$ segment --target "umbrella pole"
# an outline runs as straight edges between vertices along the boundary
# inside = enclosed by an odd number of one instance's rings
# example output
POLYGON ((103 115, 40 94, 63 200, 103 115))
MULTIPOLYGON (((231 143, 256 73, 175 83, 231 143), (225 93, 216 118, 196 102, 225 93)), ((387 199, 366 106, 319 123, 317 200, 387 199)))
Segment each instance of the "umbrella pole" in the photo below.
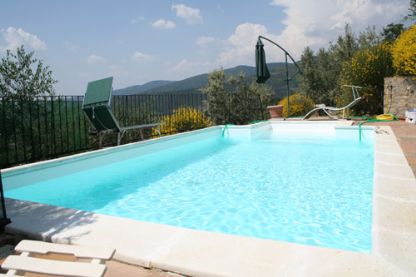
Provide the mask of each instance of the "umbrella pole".
POLYGON ((296 62, 290 54, 282 47, 273 41, 263 36, 258 36, 258 40, 264 39, 276 46, 280 49, 285 53, 285 61, 286 75, 287 95, 288 108, 286 109, 288 110, 287 114, 287 118, 289 117, 290 111, 290 98, 289 100, 290 92, 290 81, 295 75, 299 73, 302 74, 302 71, 296 62), (293 75, 291 79, 289 79, 288 59, 288 58, 290 58, 290 59, 296 67, 297 68, 297 72, 293 75))
POLYGON ((288 103, 287 110, 287 118, 289 118, 290 112, 290 92, 289 81, 289 77, 288 64, 287 53, 285 53, 285 60, 286 76, 287 92, 287 105, 288 103))

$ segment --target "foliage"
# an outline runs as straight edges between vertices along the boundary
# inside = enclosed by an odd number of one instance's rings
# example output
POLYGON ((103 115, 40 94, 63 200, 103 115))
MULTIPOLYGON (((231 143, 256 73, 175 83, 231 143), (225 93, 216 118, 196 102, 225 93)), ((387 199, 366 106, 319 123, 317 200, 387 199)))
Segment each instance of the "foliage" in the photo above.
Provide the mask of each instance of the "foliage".
POLYGON ((408 21, 414 21, 412 22, 416 21, 416 0, 410 0, 410 1, 409 5, 410 3, 409 12, 407 16, 406 15, 404 19, 408 21))
POLYGON ((392 48, 393 62, 394 67, 396 70, 397 74, 404 75, 416 75, 416 25, 414 25, 401 34, 394 44, 392 48))
POLYGON ((306 47, 301 57, 302 70, 303 72, 302 78, 301 87, 305 94, 309 97, 316 100, 320 97, 319 90, 320 92, 320 85, 321 81, 319 75, 320 71, 316 70, 316 59, 312 50, 308 47, 306 47))
POLYGON ((268 86, 253 82, 248 84, 244 74, 241 73, 238 77, 232 76, 227 80, 226 80, 223 69, 209 73, 208 84, 202 91, 207 94, 208 114, 215 124, 225 124, 229 123, 238 124, 246 124, 255 120, 262 119, 262 114, 270 100, 272 93, 272 89, 268 86))
MULTIPOLYGON (((382 109, 384 84, 384 78, 393 74, 392 59, 390 50, 391 46, 387 43, 382 43, 370 48, 360 50, 356 52, 349 63, 345 63, 342 72, 342 82, 345 84, 353 84, 362 86, 363 88, 360 92, 363 99, 352 109, 356 112, 362 114, 373 114, 382 113, 382 109)), ((342 106, 352 101, 352 94, 350 90, 345 90, 337 99, 337 103, 342 106)))
POLYGON ((207 94, 208 110, 211 119, 217 124, 223 124, 227 121, 228 111, 228 94, 225 89, 225 75, 223 70, 214 71, 208 75, 208 85, 202 91, 207 94))
POLYGON ((383 41, 388 42, 394 42, 404 30, 404 25, 402 24, 398 24, 390 23, 384 27, 382 33, 383 41))
POLYGON ((286 97, 279 102, 278 105, 283 105, 283 117, 300 116, 305 115, 307 112, 314 108, 315 104, 313 100, 308 96, 300 93, 295 93, 289 96, 290 113, 288 116, 288 98, 286 97))
MULTIPOLYGON (((98 138, 94 134, 94 130, 82 112, 82 96, 55 96, 51 97, 38 97, 32 100, 12 99, 0 99, 0 167, 2 168, 18 164, 56 157, 96 148, 98 147, 98 138)), ((198 109, 202 114, 204 110, 203 101, 205 97, 200 94, 188 95, 151 95, 129 96, 115 96, 112 100, 112 111, 121 126, 128 126, 160 122, 164 115, 170 114, 179 107, 190 107, 198 109)), ((122 143, 136 141, 141 138, 141 132, 136 129, 131 129, 123 135, 122 143)), ((117 140, 117 133, 103 135, 103 146, 114 145, 117 140)), ((199 115, 190 113, 192 118, 198 125, 201 121, 199 115)), ((145 136, 151 135, 151 130, 146 128, 142 130, 145 136)), ((191 128, 201 128, 196 124, 187 126, 191 128)), ((180 127, 174 127, 179 129, 187 127, 183 123, 180 127)), ((187 112, 178 112, 183 115, 187 112)))
MULTIPOLYGON (((334 95, 336 95, 339 90, 340 76, 342 69, 344 63, 350 60, 359 47, 359 43, 357 39, 354 35, 349 25, 346 25, 344 34, 338 37, 336 43, 331 43, 329 49, 320 49, 316 55, 309 47, 305 48, 301 58, 301 65, 304 73, 301 80, 301 88, 304 93, 317 103, 325 103, 329 105, 334 105, 334 95)), ((363 34, 360 37, 361 44, 362 43, 372 44, 371 40, 373 36, 372 30, 369 30, 367 35, 363 34)))
POLYGON ((7 50, 6 55, 0 62, 0 97, 7 99, 17 97, 20 99, 31 99, 34 97, 44 95, 54 95, 54 90, 53 85, 58 82, 52 78, 52 71, 50 71, 48 66, 44 66, 42 61, 34 58, 34 52, 27 53, 22 45, 16 49, 16 53, 13 53, 9 50, 7 50))
MULTIPOLYGON (((195 108, 185 107, 181 107, 174 110, 172 115, 165 116, 162 120, 160 127, 160 132, 163 134, 174 133, 178 133, 207 127, 213 125, 213 122, 201 112, 195 108)), ((153 134, 157 133, 153 129, 153 134)))
POLYGON ((0 139, 3 143, 0 144, 0 167, 3 167, 24 162, 40 160, 58 156, 67 153, 73 153, 93 147, 88 135, 88 123, 81 112, 82 99, 78 96, 59 96, 57 97, 43 97, 33 100, 9 99, 0 99, 0 113, 1 117, 0 124, 0 139))
POLYGON ((337 65, 339 69, 342 67, 342 63, 345 61, 350 60, 355 52, 359 49, 359 44, 358 46, 357 40, 349 25, 347 24, 344 31, 344 35, 338 36, 337 40, 338 41, 334 44, 331 43, 329 50, 334 57, 334 60, 337 61, 337 65))
MULTIPOLYGON (((395 24, 393 23, 386 26, 381 33, 377 33, 374 27, 368 28, 357 36, 352 32, 350 27, 347 24, 343 35, 339 36, 335 43, 331 43, 329 49, 321 49, 316 53, 307 47, 304 51, 301 60, 302 67, 305 74, 302 76, 301 85, 302 91, 317 103, 324 103, 328 105, 335 105, 342 106, 352 101, 352 95, 350 90, 343 89, 342 85, 346 84, 363 86, 362 92, 363 100, 354 108, 354 112, 359 113, 378 113, 382 111, 384 83, 384 77, 392 76, 392 56, 390 50, 391 46, 398 36, 405 37, 408 31, 400 35, 403 30, 403 24, 395 24)), ((416 33, 409 35, 408 41, 401 44, 401 50, 396 52, 404 56, 409 60, 414 60, 416 56, 415 52, 408 51, 411 37, 415 41, 416 33)), ((416 68, 414 62, 406 67, 409 72, 410 68, 416 68)), ((397 39, 395 46, 400 44, 397 39)), ((406 74, 415 74, 407 72, 406 74)))

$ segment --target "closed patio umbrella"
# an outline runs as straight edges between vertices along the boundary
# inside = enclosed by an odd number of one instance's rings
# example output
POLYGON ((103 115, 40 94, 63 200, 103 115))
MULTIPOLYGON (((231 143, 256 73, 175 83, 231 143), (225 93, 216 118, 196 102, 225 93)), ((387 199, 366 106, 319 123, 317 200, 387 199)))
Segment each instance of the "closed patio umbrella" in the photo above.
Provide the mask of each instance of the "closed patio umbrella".
POLYGON ((267 66, 266 61, 265 53, 264 49, 264 45, 260 39, 261 38, 259 38, 256 45, 256 51, 255 55, 256 63, 256 67, 257 83, 263 83, 267 81, 270 77, 270 73, 267 66))

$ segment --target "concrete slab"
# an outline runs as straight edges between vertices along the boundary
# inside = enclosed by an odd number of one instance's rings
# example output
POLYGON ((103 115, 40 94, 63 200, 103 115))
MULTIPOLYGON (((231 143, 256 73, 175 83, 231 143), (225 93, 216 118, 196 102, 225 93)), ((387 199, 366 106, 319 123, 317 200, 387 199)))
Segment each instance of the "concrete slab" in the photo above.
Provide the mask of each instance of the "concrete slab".
POLYGON ((374 194, 377 196, 382 196, 394 199, 398 199, 409 202, 416 202, 416 179, 406 178, 399 178, 383 176, 379 175, 375 177, 375 182, 378 185, 374 187, 374 194))

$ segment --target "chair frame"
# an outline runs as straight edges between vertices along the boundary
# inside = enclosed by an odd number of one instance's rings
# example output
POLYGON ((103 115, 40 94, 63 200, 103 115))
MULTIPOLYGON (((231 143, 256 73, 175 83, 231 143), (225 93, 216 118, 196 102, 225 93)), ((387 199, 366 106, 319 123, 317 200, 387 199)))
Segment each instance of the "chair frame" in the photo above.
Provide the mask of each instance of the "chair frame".
POLYGON ((352 90, 353 97, 353 101, 346 105, 342 107, 329 107, 324 104, 319 104, 315 106, 315 108, 310 111, 304 116, 302 120, 306 120, 310 118, 312 114, 320 110, 321 110, 327 114, 331 119, 339 119, 330 113, 333 112, 338 112, 342 111, 343 115, 342 114, 342 118, 345 118, 345 114, 346 110, 356 105, 362 98, 359 94, 358 89, 360 89, 363 87, 352 85, 342 85, 345 87, 350 87, 352 90))

